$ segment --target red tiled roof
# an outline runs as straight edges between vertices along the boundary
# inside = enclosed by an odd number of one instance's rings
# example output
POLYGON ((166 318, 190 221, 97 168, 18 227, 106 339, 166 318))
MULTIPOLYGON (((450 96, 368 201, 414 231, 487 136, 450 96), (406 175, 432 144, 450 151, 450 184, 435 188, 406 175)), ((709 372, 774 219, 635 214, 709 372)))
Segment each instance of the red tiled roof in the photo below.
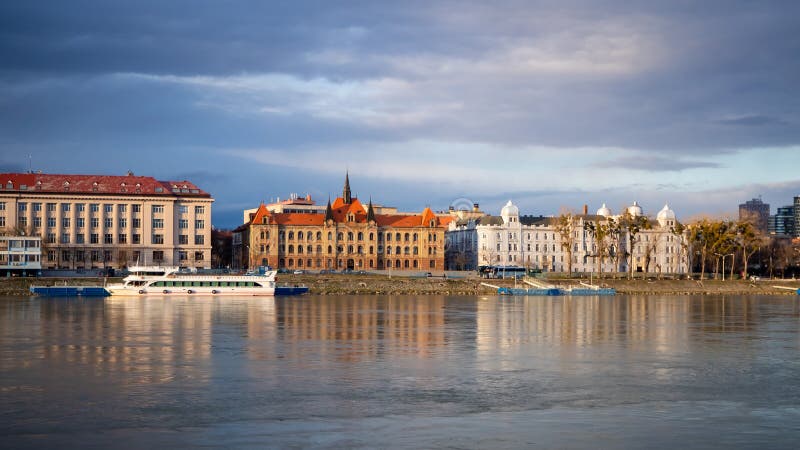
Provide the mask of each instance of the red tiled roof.
POLYGON ((185 196, 210 197, 209 193, 205 192, 189 181, 161 181, 148 177, 130 175, 118 176, 96 175, 59 174, 16 173, 0 173, 0 192, 13 191, 23 191, 53 193, 110 194, 142 195, 185 196))
POLYGON ((309 225, 320 226, 324 225, 325 218, 325 214, 305 213, 279 213, 277 214, 273 214, 274 220, 277 224, 284 225, 309 225))

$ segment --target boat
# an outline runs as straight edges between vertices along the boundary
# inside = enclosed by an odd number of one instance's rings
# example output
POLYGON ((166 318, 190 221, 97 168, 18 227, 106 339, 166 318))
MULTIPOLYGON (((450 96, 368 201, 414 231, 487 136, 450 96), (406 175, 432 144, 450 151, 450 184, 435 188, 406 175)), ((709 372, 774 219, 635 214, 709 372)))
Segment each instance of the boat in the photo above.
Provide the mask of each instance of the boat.
POLYGON ((309 291, 306 286, 277 286, 275 280, 276 272, 262 267, 256 272, 241 275, 219 274, 206 274, 171 266, 131 266, 128 275, 121 282, 98 287, 54 286, 41 287, 31 286, 31 293, 52 296, 110 296, 195 295, 253 296, 300 295, 309 291))
POLYGON ((122 283, 104 286, 109 295, 180 295, 203 294, 245 295, 249 296, 258 295, 275 295, 275 271, 263 269, 256 273, 237 275, 202 274, 194 270, 182 270, 178 267, 170 266, 132 266, 129 270, 129 275, 124 278, 122 283))

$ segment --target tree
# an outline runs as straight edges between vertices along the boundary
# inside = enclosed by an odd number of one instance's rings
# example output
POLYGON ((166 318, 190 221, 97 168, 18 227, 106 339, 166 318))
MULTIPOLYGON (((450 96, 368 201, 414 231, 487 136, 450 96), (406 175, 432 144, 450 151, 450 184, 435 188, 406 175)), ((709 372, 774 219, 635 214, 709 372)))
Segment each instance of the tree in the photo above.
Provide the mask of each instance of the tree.
POLYGON ((736 223, 736 242, 741 252, 743 269, 742 272, 743 277, 747 278, 749 260, 753 255, 756 252, 764 245, 765 237, 760 230, 756 227, 754 223, 748 220, 744 220, 736 223))
POLYGON ((574 233, 576 222, 576 217, 571 212, 565 211, 560 214, 557 218, 555 226, 555 230, 559 235, 561 248, 566 251, 567 261, 567 271, 571 276, 572 272, 573 254, 573 249, 576 238, 574 233))
POLYGON ((586 221, 584 224, 584 230, 588 232, 594 239, 595 243, 595 251, 594 256, 597 266, 598 277, 602 277, 602 263, 607 253, 608 245, 607 241, 613 232, 616 226, 615 220, 609 218, 603 221, 586 221))
MULTIPOLYGON (((635 245, 641 241, 639 235, 641 231, 651 229, 650 222, 646 216, 633 216, 627 209, 620 219, 620 226, 622 230, 626 232, 628 236, 629 244, 626 253, 623 255, 627 257, 628 267, 628 279, 633 279, 633 253, 635 245)), ((649 251, 646 257, 649 262, 649 251)), ((647 262, 646 266, 650 264, 647 262)))

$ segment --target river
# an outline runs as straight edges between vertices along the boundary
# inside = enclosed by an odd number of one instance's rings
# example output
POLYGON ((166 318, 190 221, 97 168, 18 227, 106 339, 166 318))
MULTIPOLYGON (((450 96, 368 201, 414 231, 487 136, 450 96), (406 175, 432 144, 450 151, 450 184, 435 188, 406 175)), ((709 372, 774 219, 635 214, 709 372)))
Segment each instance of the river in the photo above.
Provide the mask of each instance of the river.
POLYGON ((305 296, 294 298, 116 298, 100 299, 0 298, 0 442, 7 448, 673 448, 796 448, 800 438, 800 306, 796 297, 630 296, 602 297, 305 296))

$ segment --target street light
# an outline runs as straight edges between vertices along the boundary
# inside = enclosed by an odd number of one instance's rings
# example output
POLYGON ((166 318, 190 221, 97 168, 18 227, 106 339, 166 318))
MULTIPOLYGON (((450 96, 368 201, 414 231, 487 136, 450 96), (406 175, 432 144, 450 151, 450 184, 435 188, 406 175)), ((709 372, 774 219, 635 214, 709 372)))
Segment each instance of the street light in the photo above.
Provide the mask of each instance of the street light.
POLYGON ((722 255, 724 254, 715 253, 715 255, 722 258, 722 281, 726 280, 725 279, 725 257, 730 256, 732 257, 732 265, 733 263, 733 259, 734 255, 733 253, 727 254, 722 255))

